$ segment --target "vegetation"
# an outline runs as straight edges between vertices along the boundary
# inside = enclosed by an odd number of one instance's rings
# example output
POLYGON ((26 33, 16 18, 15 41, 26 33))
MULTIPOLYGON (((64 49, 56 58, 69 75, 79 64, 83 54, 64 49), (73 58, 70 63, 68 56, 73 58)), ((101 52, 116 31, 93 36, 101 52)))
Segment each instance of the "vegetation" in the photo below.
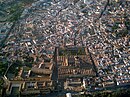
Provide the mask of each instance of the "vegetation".
POLYGON ((7 68, 7 62, 0 61, 0 95, 1 93, 3 82, 2 77, 4 74, 7 68))
POLYGON ((34 0, 15 0, 11 2, 8 3, 10 4, 6 3, 6 1, 0 4, 1 12, 0 12, 2 15, 2 19, 1 17, 0 22, 12 22, 17 21, 20 17, 23 11, 25 6, 32 4, 33 1, 34 3, 34 0))
POLYGON ((86 53, 85 54, 85 49, 83 48, 75 48, 70 50, 68 49, 61 49, 59 50, 59 54, 60 56, 65 55, 63 56, 70 55, 85 55, 86 53))
POLYGON ((80 95, 74 96, 72 97, 129 97, 130 95, 130 89, 117 89, 116 91, 112 92, 95 92, 91 94, 84 95, 80 95))
POLYGON ((29 67, 33 67, 32 66, 34 59, 35 58, 28 56, 30 55, 25 55, 23 56, 24 62, 24 64, 29 67))
POLYGON ((0 91, 2 89, 3 81, 1 77, 0 82, 0 91))
POLYGON ((119 28, 118 23, 114 23, 116 24, 112 27, 113 33, 117 38, 124 37, 127 35, 128 35, 128 30, 127 29, 123 29, 119 31, 118 30, 119 28))
POLYGON ((0 61, 0 76, 2 76, 5 72, 8 66, 8 63, 6 62, 0 61))
POLYGON ((19 71, 21 66, 22 66, 22 62, 18 60, 14 61, 16 62, 13 62, 12 66, 9 68, 9 73, 11 73, 15 75, 16 77, 19 71))
POLYGON ((7 20, 7 21, 14 22, 12 21, 17 21, 20 17, 22 13, 23 9, 23 4, 21 3, 17 3, 19 4, 15 4, 8 9, 10 15, 7 20))

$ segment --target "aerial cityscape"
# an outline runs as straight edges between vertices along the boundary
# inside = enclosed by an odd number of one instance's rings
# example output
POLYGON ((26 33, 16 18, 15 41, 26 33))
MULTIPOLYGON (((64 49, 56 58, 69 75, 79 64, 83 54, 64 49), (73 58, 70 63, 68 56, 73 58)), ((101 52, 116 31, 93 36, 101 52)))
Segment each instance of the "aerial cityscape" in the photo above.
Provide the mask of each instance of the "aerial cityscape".
POLYGON ((130 97, 130 0, 1 0, 0 3, 0 97, 130 97))

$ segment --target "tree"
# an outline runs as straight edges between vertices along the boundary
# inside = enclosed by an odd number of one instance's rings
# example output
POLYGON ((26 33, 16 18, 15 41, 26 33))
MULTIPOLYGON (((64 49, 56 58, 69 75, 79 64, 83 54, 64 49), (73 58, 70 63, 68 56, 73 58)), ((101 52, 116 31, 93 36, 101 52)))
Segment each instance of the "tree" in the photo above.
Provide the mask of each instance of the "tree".
POLYGON ((7 64, 9 63, 5 62, 0 62, 0 76, 2 76, 5 72, 7 68, 7 64))

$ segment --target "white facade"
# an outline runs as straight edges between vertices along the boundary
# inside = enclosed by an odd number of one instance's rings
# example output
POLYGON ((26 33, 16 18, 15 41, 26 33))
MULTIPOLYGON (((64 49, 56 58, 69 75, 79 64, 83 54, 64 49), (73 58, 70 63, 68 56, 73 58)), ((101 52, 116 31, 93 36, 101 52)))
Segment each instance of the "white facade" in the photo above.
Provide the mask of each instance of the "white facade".
POLYGON ((71 93, 66 93, 66 97, 72 97, 71 93))

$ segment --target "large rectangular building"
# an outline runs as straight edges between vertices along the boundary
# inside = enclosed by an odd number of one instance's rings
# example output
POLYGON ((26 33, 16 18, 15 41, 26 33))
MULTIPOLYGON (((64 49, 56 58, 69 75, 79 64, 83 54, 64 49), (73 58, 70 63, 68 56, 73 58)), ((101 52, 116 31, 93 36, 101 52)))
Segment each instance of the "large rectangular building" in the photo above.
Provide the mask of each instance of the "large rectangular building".
POLYGON ((57 57, 56 58, 56 62, 58 70, 58 79, 61 80, 59 79, 64 79, 74 77, 80 77, 95 76, 96 74, 96 73, 94 69, 94 65, 90 57, 90 55, 86 47, 78 47, 72 46, 74 47, 62 47, 56 48, 56 53, 57 57))

